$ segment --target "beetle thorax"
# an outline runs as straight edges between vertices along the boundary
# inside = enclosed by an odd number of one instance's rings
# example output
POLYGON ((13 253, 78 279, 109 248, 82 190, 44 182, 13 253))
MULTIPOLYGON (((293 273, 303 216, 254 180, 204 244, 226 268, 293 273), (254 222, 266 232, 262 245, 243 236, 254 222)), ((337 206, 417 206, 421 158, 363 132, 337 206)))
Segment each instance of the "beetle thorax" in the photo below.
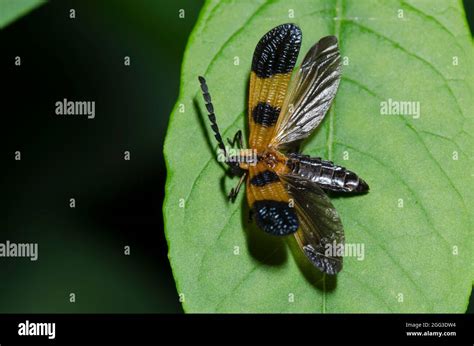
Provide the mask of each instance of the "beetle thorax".
POLYGON ((286 156, 279 152, 279 151, 272 149, 268 149, 261 155, 259 155, 259 161, 263 161, 268 167, 277 172, 287 170, 285 169, 287 160, 286 156))

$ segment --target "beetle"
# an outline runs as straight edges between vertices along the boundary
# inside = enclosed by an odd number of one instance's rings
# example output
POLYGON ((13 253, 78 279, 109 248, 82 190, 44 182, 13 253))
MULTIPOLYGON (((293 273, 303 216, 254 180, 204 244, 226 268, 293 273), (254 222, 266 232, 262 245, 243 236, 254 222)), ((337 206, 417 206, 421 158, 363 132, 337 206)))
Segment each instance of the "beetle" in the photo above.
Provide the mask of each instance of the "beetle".
MULTIPOLYGON (((337 92, 341 75, 340 55, 337 38, 333 36, 325 36, 310 48, 295 75, 291 79, 298 56, 302 39, 301 29, 295 24, 288 23, 277 26, 262 36, 255 49, 251 66, 248 104, 249 136, 249 146, 257 155, 249 155, 247 150, 237 155, 230 155, 220 133, 207 83, 204 77, 198 77, 212 129, 220 149, 224 154, 226 162, 234 174, 240 175, 239 183, 230 192, 229 197, 233 202, 245 180, 247 200, 256 223, 263 231, 276 236, 294 235, 300 248, 315 267, 324 273, 334 275, 342 270, 343 259, 341 251, 326 251, 331 248, 344 246, 344 232, 341 219, 325 192, 332 192, 352 194, 369 192, 369 185, 354 172, 319 157, 310 157, 299 152, 300 143, 311 134, 323 120, 337 92)), ((242 132, 238 131, 232 140, 228 140, 230 145, 242 148, 242 132)))

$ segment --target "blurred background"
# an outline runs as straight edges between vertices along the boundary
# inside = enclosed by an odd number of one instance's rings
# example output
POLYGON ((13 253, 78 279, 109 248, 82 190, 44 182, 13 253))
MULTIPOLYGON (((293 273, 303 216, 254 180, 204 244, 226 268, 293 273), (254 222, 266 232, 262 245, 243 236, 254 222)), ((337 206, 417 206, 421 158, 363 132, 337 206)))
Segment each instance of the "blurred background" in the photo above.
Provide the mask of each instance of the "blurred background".
POLYGON ((1 138, 3 177, 1 208, 0 242, 38 242, 39 260, 0 258, 0 312, 182 312, 168 261, 162 222, 162 203, 166 172, 162 156, 163 141, 169 115, 178 96, 180 69, 184 48, 203 2, 196 0, 84 1, 50 1, 0 31, 1 52, 2 114, 1 138), (69 99, 96 101, 96 118, 88 121, 84 116, 55 116, 55 101, 69 99), (14 66, 14 56, 21 56, 21 68, 14 66), (69 198, 76 198, 76 209, 69 208, 69 198), (21 150, 22 161, 14 161, 14 153, 21 150), (69 303, 69 293, 76 293, 76 303, 69 303), (70 8, 76 9, 76 19, 69 19, 70 8), (124 56, 130 56, 131 66, 124 66, 124 56), (131 153, 130 161, 123 160, 126 149, 131 153), (124 246, 130 246, 130 256, 124 255, 124 246), (178 18, 180 8, 185 10, 185 18, 178 18))
MULTIPOLYGON (((31 312, 182 312, 169 264, 161 211, 166 173, 162 155, 163 142, 169 115, 178 96, 180 69, 184 49, 203 2, 199 0, 133 0, 71 1, 50 1, 0 31, 0 80, 2 84, 2 133, 0 137, 3 161, 0 242, 38 242, 40 260, 33 262, 25 258, 0 258, 0 313, 31 312), (83 116, 55 116, 55 102, 63 99, 96 101, 96 118, 90 121, 83 116), (21 151, 21 161, 14 161, 14 151, 21 151), (14 65, 15 56, 21 56, 21 68, 14 65), (76 208, 69 208, 70 197, 76 199, 76 208), (76 9, 76 19, 69 19, 70 9, 76 9), (124 160, 124 151, 130 151, 130 161, 124 160), (75 303, 69 302, 70 292, 76 295, 75 303), (130 57, 130 66, 123 65, 125 56, 130 57), (130 255, 124 255, 124 246, 130 246, 130 255), (184 10, 184 18, 179 17, 180 8, 184 10)), ((474 12, 474 1, 465 0, 465 7, 472 27, 474 12)), ((474 312, 472 295, 469 312, 474 312)))

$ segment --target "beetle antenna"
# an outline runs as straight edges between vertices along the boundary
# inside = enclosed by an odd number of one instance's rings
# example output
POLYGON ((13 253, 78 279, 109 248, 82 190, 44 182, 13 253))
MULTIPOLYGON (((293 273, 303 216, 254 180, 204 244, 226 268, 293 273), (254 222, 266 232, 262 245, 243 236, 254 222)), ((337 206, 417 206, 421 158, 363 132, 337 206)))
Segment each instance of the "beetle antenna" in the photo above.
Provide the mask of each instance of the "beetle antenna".
POLYGON ((211 97, 209 93, 207 83, 204 77, 200 76, 198 77, 203 95, 208 113, 208 116, 211 123, 211 127, 213 131, 219 147, 224 153, 225 157, 227 157, 227 152, 216 121, 216 117, 214 112, 214 108, 212 102, 211 97))

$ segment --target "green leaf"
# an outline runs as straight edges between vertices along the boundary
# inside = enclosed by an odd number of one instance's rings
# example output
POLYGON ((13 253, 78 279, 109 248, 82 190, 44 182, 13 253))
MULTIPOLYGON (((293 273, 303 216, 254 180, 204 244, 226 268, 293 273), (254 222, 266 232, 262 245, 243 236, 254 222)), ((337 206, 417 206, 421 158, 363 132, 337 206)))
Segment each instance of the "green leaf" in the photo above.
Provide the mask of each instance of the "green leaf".
POLYGON ((472 236, 474 171, 471 164, 473 143, 473 46, 460 1, 321 1, 216 1, 207 1, 189 41, 183 64, 180 96, 171 117, 164 150, 168 171, 164 212, 170 259, 177 286, 186 312, 465 312, 473 280, 472 236), (197 80, 198 75, 206 75, 223 137, 230 137, 239 129, 246 128, 247 85, 253 50, 260 37, 271 28, 286 22, 294 22, 303 29, 303 42, 299 60, 318 39, 326 35, 337 35, 344 60, 343 75, 334 105, 318 131, 305 145, 303 152, 335 161, 355 171, 369 183, 372 191, 364 196, 332 198, 345 226, 346 243, 364 244, 365 258, 346 257, 343 271, 335 278, 323 275, 309 265, 299 252, 292 237, 286 239, 271 237, 247 222, 248 210, 243 192, 235 204, 227 202, 225 195, 238 181, 225 175, 224 169, 215 161, 216 145, 210 131, 197 80), (382 115, 381 102, 390 100, 420 102, 420 115, 382 115))
POLYGON ((45 2, 45 0, 0 0, 0 30, 6 26, 31 11, 45 2))

